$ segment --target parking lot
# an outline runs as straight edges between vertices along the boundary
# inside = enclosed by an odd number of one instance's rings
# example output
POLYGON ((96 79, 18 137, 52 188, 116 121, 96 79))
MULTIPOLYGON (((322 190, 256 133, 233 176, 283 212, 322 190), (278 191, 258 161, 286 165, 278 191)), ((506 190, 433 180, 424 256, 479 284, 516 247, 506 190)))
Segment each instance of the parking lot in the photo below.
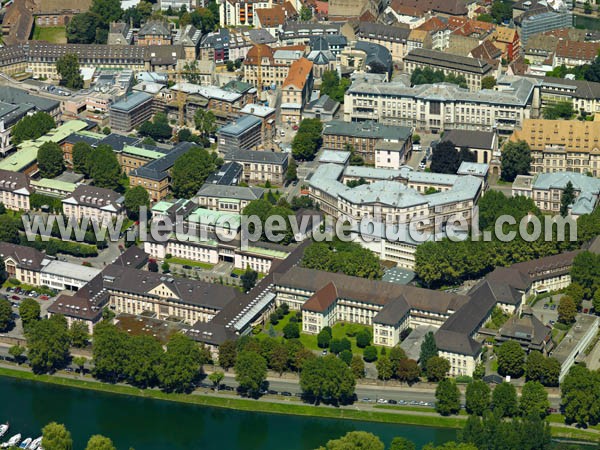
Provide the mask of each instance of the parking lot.
POLYGON ((543 323, 553 325, 558 319, 557 307, 561 296, 562 295, 559 294, 537 301, 532 308, 535 316, 543 323))
POLYGON ((28 298, 32 298, 40 304, 40 313, 41 317, 45 317, 47 313, 48 308, 60 293, 51 296, 47 295, 41 295, 33 291, 24 291, 19 287, 14 288, 0 288, 0 295, 6 296, 6 297, 11 303, 13 307, 13 312, 15 315, 15 327, 4 335, 23 339, 24 335, 19 315, 19 307, 23 299, 28 298))

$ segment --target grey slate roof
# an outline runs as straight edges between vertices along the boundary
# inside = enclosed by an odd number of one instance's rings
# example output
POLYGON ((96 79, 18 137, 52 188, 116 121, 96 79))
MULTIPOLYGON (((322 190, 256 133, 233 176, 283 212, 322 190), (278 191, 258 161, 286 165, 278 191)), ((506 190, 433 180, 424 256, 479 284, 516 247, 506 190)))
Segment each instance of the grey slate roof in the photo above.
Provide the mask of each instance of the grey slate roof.
POLYGON ((457 147, 464 147, 480 149, 486 149, 493 150, 494 135, 495 136, 494 132, 490 132, 474 130, 449 130, 444 133, 444 137, 442 138, 442 142, 450 141, 457 147))
POLYGON ((442 67, 455 70, 475 73, 481 75, 485 75, 494 68, 486 61, 473 58, 450 54, 445 52, 419 48, 411 51, 404 59, 405 62, 414 62, 430 66, 442 67))
MULTIPOLYGON (((287 160, 289 155, 287 153, 279 152, 260 151, 242 150, 237 150, 229 151, 225 156, 225 161, 248 162, 278 164, 284 164, 287 160)), ((253 116, 245 116, 249 118, 253 116)))
POLYGON ((168 171, 179 157, 186 153, 192 148, 197 146, 196 144, 188 142, 180 142, 161 158, 151 161, 144 166, 134 169, 131 173, 132 175, 159 181, 168 176, 168 171))
POLYGON ((227 198, 250 201, 262 198, 265 192, 263 188, 255 187, 231 186, 205 183, 199 190, 195 196, 200 196, 222 198, 227 198))
POLYGON ((360 123, 335 120, 324 123, 323 135, 336 135, 349 136, 359 138, 371 138, 404 141, 410 137, 413 130, 409 127, 390 125, 386 125, 371 121, 360 122, 360 123))

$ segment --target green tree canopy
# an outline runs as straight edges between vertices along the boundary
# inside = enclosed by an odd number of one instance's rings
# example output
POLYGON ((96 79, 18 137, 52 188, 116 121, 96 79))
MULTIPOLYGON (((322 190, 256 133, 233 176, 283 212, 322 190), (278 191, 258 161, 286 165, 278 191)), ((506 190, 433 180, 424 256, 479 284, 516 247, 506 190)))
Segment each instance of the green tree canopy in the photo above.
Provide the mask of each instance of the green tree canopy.
POLYGON ((519 377, 524 373, 525 358, 526 354, 519 343, 512 340, 510 340, 505 342, 496 349, 496 353, 498 357, 498 372, 502 375, 508 375, 512 377, 519 377))
POLYGON ((337 70, 327 70, 323 72, 321 79, 321 84, 320 95, 327 95, 334 100, 338 102, 343 102, 345 93, 350 86, 351 82, 348 78, 342 77, 340 80, 337 70))
POLYGON ((512 417, 516 415, 518 411, 517 396, 516 389, 511 383, 503 382, 495 387, 492 393, 492 410, 501 417, 512 417))
POLYGON ((548 399, 548 393, 542 384, 536 381, 527 381, 523 387, 519 404, 522 416, 528 416, 535 413, 541 417, 545 417, 548 413, 548 409, 551 407, 548 399))
POLYGON ((29 325, 27 329, 27 334, 28 356, 32 369, 36 373, 46 373, 60 368, 67 364, 69 357, 70 338, 68 332, 66 322, 62 316, 53 316, 49 319, 45 319, 34 322, 29 325))
POLYGON ((517 175, 525 175, 529 174, 531 163, 531 151, 527 141, 521 141, 515 142, 509 141, 504 147, 502 152, 501 171, 502 180, 511 182, 515 179, 517 175))
POLYGON ((113 443, 111 439, 101 435, 94 435, 90 437, 85 450, 117 450, 113 443))
POLYGON ((250 351, 241 351, 237 356, 235 366, 235 376, 240 388, 252 396, 256 395, 259 391, 263 382, 266 380, 267 370, 267 362, 260 354, 250 351))
POLYGON ((65 168, 63 157, 63 153, 59 145, 53 142, 46 142, 39 148, 37 157, 40 176, 44 178, 53 178, 61 174, 65 168))
POLYGON ((227 370, 235 365, 236 360, 237 356, 237 350, 236 343, 230 340, 226 340, 219 348, 219 356, 218 358, 219 364, 223 369, 227 370))
POLYGON ((14 325, 13 319, 12 306, 10 301, 5 298, 0 298, 0 331, 5 332, 14 325))
POLYGON ((421 344, 419 361, 422 368, 424 370, 426 369, 428 360, 432 357, 438 356, 438 351, 433 332, 428 332, 424 337, 423 341, 421 344))
POLYGON ((432 356, 427 360, 425 370, 426 375, 429 381, 437 382, 445 378, 450 369, 450 364, 448 360, 442 357, 436 356, 432 356))
POLYGON ((61 84, 71 89, 81 89, 83 86, 83 78, 80 72, 80 68, 77 54, 69 53, 59 58, 56 63, 56 68, 61 80, 61 84))
POLYGON ((303 119, 292 142, 292 154, 295 159, 301 161, 308 160, 312 160, 322 144, 322 122, 318 119, 303 119))
POLYGON ((356 449, 367 450, 384 450, 384 445, 379 438, 371 433, 360 431, 352 431, 338 439, 331 440, 326 443, 325 447, 322 447, 317 450, 352 450, 356 449))
POLYGON ((175 196, 179 198, 191 198, 199 189, 205 181, 208 176, 216 170, 216 154, 211 155, 207 150, 199 147, 194 147, 177 159, 172 169, 171 177, 172 179, 172 189, 175 196))
POLYGON ((67 42, 75 44, 92 44, 96 42, 97 29, 102 26, 102 20, 100 16, 94 13, 88 12, 77 14, 68 22, 66 29, 67 42))
POLYGON ((350 401, 354 395, 355 384, 356 384, 354 376, 350 368, 341 360, 333 355, 326 356, 307 360, 303 366, 300 376, 300 385, 304 394, 315 401, 315 403, 326 400, 335 404, 340 403, 346 403, 350 401))
POLYGON ((121 177, 121 168, 117 158, 111 146, 103 144, 98 146, 94 151, 89 163, 89 175, 94 181, 94 185, 100 187, 114 190, 118 188, 121 177))
POLYGON ((212 111, 200 108, 198 108, 194 115, 194 123, 197 130, 203 138, 212 134, 216 131, 216 117, 212 111))
POLYGON ((147 208, 150 206, 150 198, 148 192, 141 186, 135 186, 127 191, 125 194, 124 204, 129 218, 133 220, 137 220, 141 217, 139 216, 140 208, 143 206, 147 208))
POLYGON ((24 141, 29 140, 36 139, 48 133, 51 129, 55 128, 56 124, 54 120, 48 113, 40 111, 33 114, 33 115, 24 117, 13 126, 11 133, 13 144, 17 145, 24 141))
POLYGON ((162 358, 162 364, 159 371, 158 377, 162 388, 168 392, 189 392, 194 386, 194 382, 200 374, 200 370, 203 364, 208 361, 206 357, 195 342, 185 335, 178 333, 171 337, 167 345, 167 350, 162 358))
POLYGON ((81 348, 85 347, 88 343, 89 337, 88 326, 85 322, 81 321, 74 321, 71 325, 69 331, 71 342, 74 347, 81 348))
POLYGON ((166 114, 162 113, 156 113, 153 120, 146 121, 140 126, 139 131, 140 136, 146 136, 151 138, 155 141, 161 141, 171 139, 173 134, 173 130, 168 121, 166 114))
POLYGON ((91 156, 93 151, 93 149, 88 143, 84 142, 77 142, 73 147, 72 155, 73 163, 73 167, 74 171, 85 175, 89 176, 90 165, 92 162, 91 156))
POLYGON ((563 119, 571 119, 575 115, 575 111, 573 108, 573 103, 570 101, 561 102, 553 103, 543 108, 542 114, 544 119, 550 120, 563 119))
POLYGON ((438 413, 445 416, 458 413, 460 409, 460 392, 454 380, 446 378, 439 382, 435 394, 436 399, 435 408, 438 413))
POLYGON ((465 404, 466 410, 469 414, 474 414, 480 416, 482 416, 485 411, 489 410, 491 402, 491 398, 490 397, 491 391, 488 385, 484 382, 480 380, 475 380, 467 385, 466 392, 466 400, 465 404))
POLYGON ((592 371, 581 365, 574 365, 567 374, 561 384, 561 405, 563 409, 566 423, 575 423, 584 427, 590 424, 594 424, 600 422, 600 373, 596 371, 592 371))
POLYGON ((32 298, 27 297, 23 299, 19 306, 19 314, 21 318, 23 326, 26 331, 32 324, 40 319, 41 309, 39 303, 32 298))
POLYGON ((45 450, 72 450, 73 446, 73 442, 70 433, 63 424, 59 424, 55 422, 51 422, 42 429, 42 445, 45 450))

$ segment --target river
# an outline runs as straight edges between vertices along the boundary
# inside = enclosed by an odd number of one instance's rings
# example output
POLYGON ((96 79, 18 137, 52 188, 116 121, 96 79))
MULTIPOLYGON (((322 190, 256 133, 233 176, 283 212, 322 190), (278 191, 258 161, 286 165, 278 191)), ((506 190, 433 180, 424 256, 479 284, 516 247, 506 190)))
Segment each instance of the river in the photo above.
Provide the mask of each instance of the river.
POLYGON ((64 423, 72 434, 74 441, 74 450, 83 450, 90 435, 100 434, 110 437, 118 449, 155 450, 197 449, 214 450, 310 450, 324 444, 327 440, 338 437, 349 431, 362 430, 376 434, 388 445, 394 436, 403 436, 414 441, 418 448, 427 442, 442 443, 456 438, 455 430, 365 422, 246 412, 127 396, 84 390, 10 378, 0 377, 0 422, 10 421, 9 437, 18 432, 26 436, 37 437, 42 427, 50 421, 64 423))

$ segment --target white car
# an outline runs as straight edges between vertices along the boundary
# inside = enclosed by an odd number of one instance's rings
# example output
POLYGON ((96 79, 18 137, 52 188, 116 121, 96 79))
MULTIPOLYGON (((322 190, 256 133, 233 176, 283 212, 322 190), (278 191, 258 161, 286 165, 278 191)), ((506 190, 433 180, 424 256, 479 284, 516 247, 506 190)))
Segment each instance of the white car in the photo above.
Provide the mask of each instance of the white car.
POLYGON ((425 165, 422 161, 418 166, 420 170, 424 170, 426 167, 426 163, 425 165))

